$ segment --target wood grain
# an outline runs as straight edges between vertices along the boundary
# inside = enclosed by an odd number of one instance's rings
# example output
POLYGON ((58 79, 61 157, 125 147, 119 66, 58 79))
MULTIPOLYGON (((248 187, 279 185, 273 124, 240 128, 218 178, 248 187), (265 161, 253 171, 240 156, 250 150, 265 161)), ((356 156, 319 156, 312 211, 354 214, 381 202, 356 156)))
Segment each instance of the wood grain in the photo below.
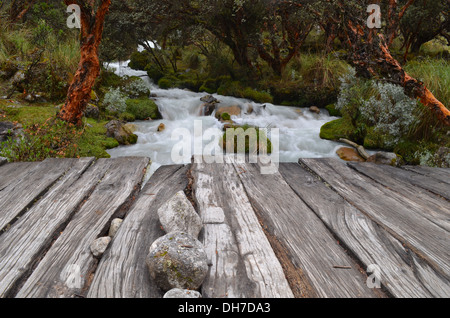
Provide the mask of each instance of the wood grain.
POLYGON ((290 164, 281 164, 280 172, 291 187, 299 196, 320 218, 346 248, 362 263, 365 270, 372 264, 379 266, 382 286, 394 297, 404 298, 447 297, 450 292, 450 286, 448 281, 424 262, 412 251, 365 215, 318 179, 304 170, 299 164, 294 163, 290 164), (422 266, 416 266, 415 262, 421 262, 422 266))
POLYGON ((109 165, 96 165, 94 169, 90 169, 87 173, 83 175, 85 171, 94 160, 94 158, 82 158, 76 162, 70 170, 50 189, 46 195, 29 210, 27 214, 16 223, 5 234, 0 237, 0 297, 7 297, 13 294, 16 287, 31 269, 33 264, 50 245, 54 237, 57 237, 83 200, 103 176, 109 165))
POLYGON ((402 166, 402 169, 415 172, 422 175, 430 177, 450 185, 450 169, 448 168, 435 168, 424 166, 402 166))
POLYGON ((189 167, 175 165, 161 167, 154 173, 145 186, 114 237, 108 250, 102 258, 95 273, 94 278, 87 295, 90 298, 161 298, 163 294, 150 277, 145 261, 150 247, 154 240, 165 234, 161 227, 157 212, 160 206, 179 191, 184 190, 188 182, 186 174, 189 167))
POLYGON ((39 162, 17 162, 13 163, 10 163, 0 167, 0 191, 3 191, 5 187, 14 183, 18 183, 21 179, 23 175, 29 173, 29 170, 39 165, 39 162))
POLYGON ((407 198, 392 191, 353 170, 340 161, 329 159, 300 159, 299 162, 313 171, 349 202, 386 230, 403 244, 416 253, 419 257, 424 258, 433 269, 448 279, 450 271, 450 252, 448 248, 449 234, 446 230, 425 218, 422 213, 420 204, 415 203, 413 199, 407 198))
MULTIPOLYGON (((423 194, 425 192, 420 189, 424 189, 431 193, 433 193, 446 199, 450 201, 450 187, 448 183, 442 181, 432 177, 415 172, 411 170, 404 169, 400 169, 395 167, 387 166, 371 165, 371 168, 379 172, 381 176, 387 176, 391 178, 407 184, 411 189, 411 185, 416 187, 416 190, 423 194)), ((351 163, 348 164, 354 168, 362 168, 365 166, 358 165, 354 165, 351 163)), ((363 173, 362 169, 356 169, 363 173)), ((378 180, 378 176, 375 176, 375 180, 378 180)), ((397 189, 400 191, 402 189, 397 189)))
POLYGON ((272 249, 260 225, 238 176, 232 164, 194 164, 192 171, 194 182, 193 188, 199 212, 204 224, 204 233, 202 240, 211 264, 208 275, 202 286, 202 294, 208 298, 220 297, 241 298, 292 298, 293 294, 286 279, 280 263, 272 249))
POLYGON ((140 189, 140 184, 144 175, 144 170, 149 162, 148 158, 136 158, 126 157, 113 159, 99 159, 100 164, 103 160, 112 160, 111 165, 104 177, 98 184, 90 196, 75 215, 19 291, 16 297, 47 298, 74 297, 78 294, 83 295, 92 278, 91 275, 97 263, 90 251, 90 244, 98 237, 105 235, 112 219, 120 213, 122 207, 130 202, 134 193, 140 189))
POLYGON ((381 166, 371 163, 362 163, 358 165, 352 164, 350 162, 349 166, 364 175, 376 182, 386 187, 392 193, 396 193, 406 198, 406 200, 413 202, 418 207, 417 211, 425 218, 447 231, 450 231, 450 202, 426 191, 409 183, 397 180, 392 177, 393 171, 402 170, 397 168, 381 166))
POLYGON ((260 166, 256 164, 235 164, 236 170, 241 172, 239 175, 243 183, 248 196, 255 210, 264 224, 273 235, 281 241, 292 257, 292 262, 298 265, 308 279, 310 285, 318 297, 378 297, 379 295, 366 286, 366 276, 359 271, 359 267, 336 241, 332 234, 323 223, 289 186, 279 172, 272 174, 264 175, 260 174, 260 166), (337 265, 351 267, 351 269, 345 269, 333 268, 337 265))
POLYGON ((61 177, 75 163, 77 159, 55 159, 47 159, 35 166, 27 173, 23 174, 13 182, 9 184, 0 192, 0 229, 14 222, 16 218, 23 214, 30 205, 38 198, 47 191, 47 189, 61 177))

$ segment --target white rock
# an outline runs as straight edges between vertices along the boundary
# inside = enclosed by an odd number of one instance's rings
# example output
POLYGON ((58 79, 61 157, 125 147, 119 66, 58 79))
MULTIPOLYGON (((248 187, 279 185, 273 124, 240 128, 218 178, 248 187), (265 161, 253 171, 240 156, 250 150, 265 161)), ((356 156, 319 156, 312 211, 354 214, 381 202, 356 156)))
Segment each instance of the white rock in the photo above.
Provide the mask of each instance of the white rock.
POLYGON ((117 219, 112 220, 108 234, 110 238, 114 237, 123 221, 123 220, 119 218, 115 218, 117 219))
POLYGON ((193 207, 190 201, 188 200, 183 191, 179 191, 168 201, 158 209, 158 214, 161 224, 166 232, 167 233, 177 231, 188 233, 195 238, 197 238, 203 226, 202 220, 193 207))
POLYGON ((198 291, 192 290, 183 289, 177 288, 175 288, 170 290, 164 294, 163 298, 202 298, 202 296, 198 291))
POLYGON ((111 237, 107 236, 109 237, 102 237, 95 240, 91 243, 90 248, 90 249, 92 253, 95 257, 100 257, 106 250, 111 240, 111 237))

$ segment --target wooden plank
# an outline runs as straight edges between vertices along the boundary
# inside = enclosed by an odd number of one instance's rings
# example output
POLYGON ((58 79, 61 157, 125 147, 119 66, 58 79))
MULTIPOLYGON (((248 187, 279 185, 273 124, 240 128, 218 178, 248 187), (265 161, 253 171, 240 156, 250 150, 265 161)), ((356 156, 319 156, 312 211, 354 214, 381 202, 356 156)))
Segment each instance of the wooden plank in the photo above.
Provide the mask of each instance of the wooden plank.
POLYGON ((80 158, 59 182, 52 187, 46 195, 29 210, 27 214, 16 223, 0 239, 0 297, 7 297, 12 295, 19 284, 30 272, 34 263, 36 263, 55 238, 56 238, 73 215, 80 204, 93 189, 102 178, 110 166, 111 161, 104 161, 92 167, 85 173, 95 158, 80 158))
POLYGON ((39 162, 17 162, 13 163, 7 164, 0 168, 0 192, 7 186, 14 182, 20 181, 21 177, 35 167, 39 165, 39 162))
POLYGON ((416 297, 420 298, 431 297, 448 297, 450 293, 450 286, 447 280, 425 263, 413 252, 402 245, 399 241, 332 190, 317 178, 306 171, 297 163, 280 165, 280 172, 291 187, 320 218, 342 243, 356 256, 366 269, 372 264, 379 265, 382 286, 394 297, 416 297), (422 262, 421 266, 415 265, 422 262))
POLYGON ((366 284, 367 277, 359 271, 359 267, 337 242, 322 222, 314 213, 297 195, 278 172, 273 174, 261 175, 259 164, 235 164, 237 170, 246 190, 248 196, 254 208, 262 222, 269 232, 280 241, 292 259, 292 263, 297 265, 307 278, 317 297, 331 297, 344 298, 365 297, 369 298, 383 296, 368 288, 366 284), (350 269, 342 269, 338 266, 350 267, 350 269))
POLYGON ((192 171, 194 182, 193 188, 199 212, 204 224, 204 233, 202 241, 211 264, 209 272, 202 286, 202 295, 207 298, 225 297, 236 298, 290 298, 294 296, 287 281, 280 263, 270 245, 247 197, 243 186, 232 164, 194 164, 192 171))
POLYGON ((450 271, 450 252, 448 248, 449 236, 447 231, 423 217, 420 212, 421 207, 410 200, 389 190, 350 168, 340 161, 332 159, 300 159, 299 162, 315 172, 349 202, 356 207, 422 258, 426 259, 433 269, 448 279, 450 271))
POLYGON ((140 184, 144 176, 144 171, 148 163, 148 158, 134 158, 125 157, 113 159, 102 159, 98 161, 109 160, 113 161, 110 168, 88 199, 72 219, 59 237, 54 243, 45 256, 21 288, 16 296, 20 298, 26 297, 35 298, 74 297, 78 294, 84 294, 92 278, 92 273, 95 268, 97 261, 90 252, 90 244, 97 238, 106 234, 110 223, 113 218, 123 213, 122 208, 127 207, 136 192, 140 190, 140 184))
POLYGON ((189 167, 185 167, 178 165, 160 167, 152 176, 144 187, 140 195, 126 217, 113 239, 109 248, 100 261, 87 296, 91 298, 161 298, 163 294, 150 277, 145 260, 152 242, 166 233, 161 228, 157 211, 161 205, 172 197, 177 192, 186 188, 188 181, 186 174, 189 167))
MULTIPOLYGON (((449 184, 426 175, 419 174, 409 170, 388 166, 373 165, 374 168, 379 171, 383 171, 386 176, 387 174, 392 178, 402 182, 407 183, 426 190, 449 200, 450 200, 450 188, 449 184)), ((359 165, 351 163, 347 163, 353 167, 359 167, 359 165)))
POLYGON ((450 169, 446 168, 433 168, 425 166, 402 166, 402 169, 409 170, 407 171, 412 171, 419 174, 433 178, 447 184, 450 184, 450 169))
POLYGON ((15 219, 25 212, 26 208, 30 206, 35 200, 47 191, 50 186, 54 183, 75 163, 76 159, 55 159, 51 158, 39 163, 36 167, 25 174, 16 182, 12 183, 0 191, 0 229, 4 229, 9 224, 13 223, 15 219))
POLYGON ((417 204, 417 211, 425 218, 446 230, 446 231, 450 231, 450 202, 427 192, 427 191, 405 182, 396 180, 392 176, 395 170, 401 170, 397 168, 384 166, 382 167, 372 163, 363 163, 355 164, 349 163, 348 165, 360 173, 383 185, 393 192, 395 192, 404 197, 409 201, 413 201, 415 206, 417 204))

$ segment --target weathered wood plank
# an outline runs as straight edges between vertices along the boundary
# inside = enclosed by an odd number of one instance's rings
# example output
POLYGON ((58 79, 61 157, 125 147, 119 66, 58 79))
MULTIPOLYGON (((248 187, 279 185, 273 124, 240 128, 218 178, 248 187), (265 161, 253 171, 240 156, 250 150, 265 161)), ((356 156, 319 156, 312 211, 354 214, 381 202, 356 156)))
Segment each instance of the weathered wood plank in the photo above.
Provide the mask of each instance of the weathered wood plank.
POLYGON ((104 161, 99 164, 95 165, 85 173, 95 158, 80 158, 74 165, 49 191, 44 197, 29 210, 27 214, 12 226, 0 239, 0 297, 6 297, 13 295, 16 287, 29 273, 33 265, 50 245, 53 239, 57 237, 81 203, 102 178, 110 165, 110 161, 104 161))
POLYGON ((280 165, 280 172, 291 187, 320 218, 335 235, 360 261, 366 270, 372 264, 378 265, 380 270, 381 278, 380 282, 393 297, 417 297, 421 298, 428 297, 448 297, 450 293, 450 286, 447 280, 425 263, 413 252, 402 245, 399 241, 332 190, 317 178, 306 171, 297 163, 280 165), (414 265, 420 262, 422 266, 414 265))
POLYGON ((254 212, 239 178, 232 164, 193 164, 192 173, 195 181, 193 187, 199 212, 204 224, 204 234, 202 240, 211 264, 209 272, 202 286, 202 296, 209 298, 221 297, 240 298, 288 298, 294 296, 290 288, 280 263, 272 249, 254 212))
POLYGON ((323 223, 289 186, 279 172, 272 174, 264 175, 260 174, 260 166, 256 164, 235 164, 237 170, 252 204, 257 213, 269 232, 281 242, 284 248, 288 250, 294 264, 297 264, 307 278, 317 297, 377 297, 382 296, 367 287, 366 282, 367 277, 359 271, 358 264, 353 261, 327 229, 323 223), (342 269, 338 266, 350 267, 348 269, 342 269))
POLYGON ((421 215, 420 206, 402 196, 397 194, 374 182, 337 160, 329 159, 301 159, 298 161, 313 171, 329 184, 342 196, 378 224, 422 258, 426 259, 433 269, 443 275, 448 279, 450 271, 450 252, 448 248, 449 235, 447 231, 426 219, 421 215))
POLYGON ((444 199, 438 197, 422 189, 405 182, 396 180, 392 176, 395 170, 401 170, 397 168, 386 166, 381 167, 378 165, 371 163, 365 163, 355 164, 349 163, 348 165, 360 173, 383 185, 393 192, 395 192, 402 196, 407 200, 413 202, 417 206, 417 210, 424 218, 450 232, 450 202, 444 199))
POLYGON ((17 217, 21 215, 29 205, 40 196, 70 168, 75 163, 77 159, 47 159, 40 163, 33 169, 21 176, 21 178, 5 187, 0 193, 0 229, 2 229, 9 224, 11 224, 17 217))
POLYGON ((113 161, 110 168, 88 199, 72 219, 59 237, 54 243, 45 256, 17 294, 16 298, 29 297, 34 298, 73 297, 77 294, 84 294, 92 278, 91 275, 97 263, 90 251, 90 244, 98 237, 106 234, 109 225, 112 219, 122 213, 121 208, 129 204, 134 193, 140 190, 140 184, 143 178, 145 169, 148 163, 148 158, 134 158, 125 157, 113 159, 102 159, 98 161, 109 160, 113 161))
POLYGON ((163 294, 150 277, 145 260, 152 242, 166 233, 161 228, 157 212, 161 205, 172 197, 177 192, 185 189, 188 183, 186 173, 189 166, 162 166, 154 173, 145 186, 114 237, 108 250, 102 258, 95 273, 93 281, 86 297, 95 298, 161 298, 163 294))
POLYGON ((402 169, 408 170, 422 175, 431 177, 436 179, 447 184, 450 184, 450 169, 446 168, 433 168, 425 166, 402 166, 402 169))
POLYGON ((17 163, 12 163, 4 165, 5 166, 0 167, 0 192, 7 186, 14 182, 20 181, 23 175, 29 173, 30 169, 39 165, 39 162, 15 162, 17 163))
MULTIPOLYGON (((372 165, 379 171, 383 171, 385 175, 389 175, 390 177, 399 181, 407 183, 426 190, 449 200, 450 200, 450 188, 449 184, 429 176, 420 174, 409 170, 388 166, 380 166, 372 165)), ((358 165, 353 165, 353 163, 348 163, 352 166, 358 167, 358 165)))

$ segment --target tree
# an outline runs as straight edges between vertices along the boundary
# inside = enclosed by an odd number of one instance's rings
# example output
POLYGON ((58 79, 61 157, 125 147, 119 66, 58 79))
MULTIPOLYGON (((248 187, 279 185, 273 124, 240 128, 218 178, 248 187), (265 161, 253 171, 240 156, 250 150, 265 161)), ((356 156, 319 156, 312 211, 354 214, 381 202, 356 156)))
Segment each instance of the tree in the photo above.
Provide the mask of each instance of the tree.
POLYGON ((336 0, 333 4, 340 14, 340 33, 341 40, 347 47, 351 53, 349 59, 352 65, 354 65, 358 74, 367 77, 376 77, 381 78, 404 87, 406 92, 410 97, 419 99, 423 105, 430 109, 443 124, 450 125, 450 112, 428 89, 423 83, 415 79, 406 73, 399 62, 390 53, 388 42, 384 33, 374 28, 367 27, 367 18, 363 9, 367 7, 372 1, 367 0, 357 4, 348 1, 340 0, 336 0))
POLYGON ((80 14, 81 30, 80 35, 81 49, 81 56, 78 68, 69 87, 65 104, 59 112, 58 117, 63 120, 81 126, 83 113, 90 100, 92 88, 100 71, 99 53, 98 49, 101 41, 104 23, 105 18, 112 0, 89 0, 85 1, 81 0, 65 0, 66 5, 70 5, 74 4, 80 6, 80 14))
POLYGON ((308 1, 279 1, 275 0, 266 6, 266 12, 264 16, 264 22, 259 33, 254 37, 256 41, 255 45, 261 58, 266 61, 277 75, 281 75, 283 70, 292 58, 296 55, 314 26, 315 21, 313 15, 306 6, 308 1))
POLYGON ((435 38, 440 35, 446 37, 450 31, 450 19, 449 15, 450 9, 450 1, 446 0, 439 1, 423 0, 416 0, 411 6, 405 14, 404 18, 399 24, 401 33, 404 39, 403 46, 406 50, 405 57, 409 51, 414 52, 418 52, 423 44, 435 38))

